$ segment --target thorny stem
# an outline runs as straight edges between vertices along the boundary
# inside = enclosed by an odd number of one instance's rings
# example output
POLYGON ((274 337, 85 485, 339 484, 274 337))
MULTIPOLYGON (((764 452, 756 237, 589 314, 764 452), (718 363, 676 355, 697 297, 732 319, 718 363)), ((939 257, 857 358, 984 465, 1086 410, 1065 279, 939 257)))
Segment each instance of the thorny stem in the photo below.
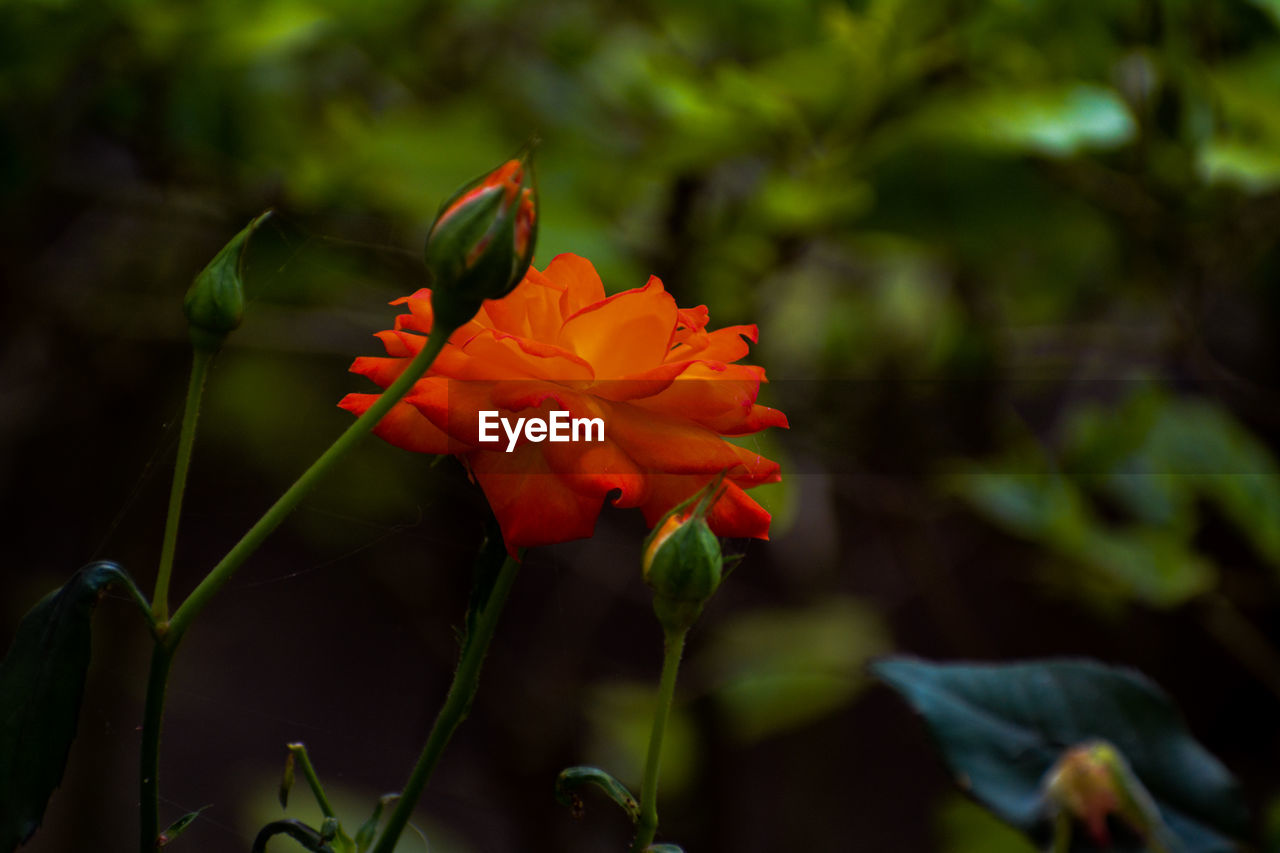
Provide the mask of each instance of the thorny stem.
POLYGON ((489 597, 478 617, 473 634, 465 640, 459 663, 445 701, 434 722, 423 749, 406 783, 384 830, 370 853, 392 853, 421 796, 427 782, 455 730, 468 714, 477 690, 480 671, 505 603, 520 565, 517 557, 508 556, 499 573, 489 597))

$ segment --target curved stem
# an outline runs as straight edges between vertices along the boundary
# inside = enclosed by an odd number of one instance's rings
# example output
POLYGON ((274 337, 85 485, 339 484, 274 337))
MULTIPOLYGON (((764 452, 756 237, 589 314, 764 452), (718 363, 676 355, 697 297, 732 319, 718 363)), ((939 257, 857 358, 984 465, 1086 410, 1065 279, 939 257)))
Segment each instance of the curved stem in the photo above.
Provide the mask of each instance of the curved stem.
POLYGON ((215 352, 199 347, 195 347, 182 423, 177 456, 170 496, 160 560, 151 607, 155 623, 163 623, 169 618, 168 603, 169 584, 175 553, 182 505, 201 403, 208 370, 215 352))
POLYGON ((438 714, 422 751, 407 781, 384 830, 370 853, 392 853, 419 800, 425 785, 456 728, 466 718, 477 690, 482 665, 505 603, 519 568, 519 560, 508 555, 499 573, 492 590, 475 624, 474 633, 466 639, 455 675, 444 704, 438 714))
POLYGON ((140 853, 155 853, 159 832, 159 739, 163 716, 166 687, 174 650, 164 639, 158 639, 153 650, 146 695, 141 748, 140 793, 140 853))
POLYGON ((662 746, 666 727, 674 697, 676 680, 688 629, 668 632, 665 639, 665 650, 657 703, 654 716, 640 798, 641 810, 636 836, 631 848, 632 853, 642 853, 653 841, 658 827, 657 802, 657 792, 662 746))
POLYGON ((244 562, 298 505, 324 475, 338 463, 403 397, 430 366, 447 341, 453 329, 438 328, 428 339, 423 348, 401 375, 380 395, 378 400, 345 431, 293 484, 267 511, 201 582, 174 614, 168 626, 168 633, 180 638, 192 621, 244 562))

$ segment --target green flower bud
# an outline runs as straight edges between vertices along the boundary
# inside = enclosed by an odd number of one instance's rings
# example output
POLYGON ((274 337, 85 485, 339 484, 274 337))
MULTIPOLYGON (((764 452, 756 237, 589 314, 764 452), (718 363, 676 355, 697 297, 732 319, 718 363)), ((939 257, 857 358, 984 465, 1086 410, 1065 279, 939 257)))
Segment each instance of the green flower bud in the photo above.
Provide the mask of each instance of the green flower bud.
POLYGON ((665 631, 685 631, 696 621, 705 603, 717 589, 721 581, 723 562, 719 541, 700 513, 689 514, 672 513, 654 533, 646 545, 642 566, 644 581, 655 591, 654 610, 665 631))
POLYGON ((473 316, 485 299, 498 299, 509 293, 524 277, 532 261, 537 229, 536 192, 532 167, 522 158, 508 161, 493 171, 467 184, 443 205, 427 239, 425 257, 433 291, 433 306, 437 318, 447 326, 456 328, 473 316))
POLYGON ((272 214, 268 210, 253 220, 224 246, 195 279, 185 295, 183 308, 186 316, 193 345, 198 349, 216 351, 226 336, 240 325, 243 317, 245 302, 243 279, 243 262, 250 238, 259 225, 272 214))

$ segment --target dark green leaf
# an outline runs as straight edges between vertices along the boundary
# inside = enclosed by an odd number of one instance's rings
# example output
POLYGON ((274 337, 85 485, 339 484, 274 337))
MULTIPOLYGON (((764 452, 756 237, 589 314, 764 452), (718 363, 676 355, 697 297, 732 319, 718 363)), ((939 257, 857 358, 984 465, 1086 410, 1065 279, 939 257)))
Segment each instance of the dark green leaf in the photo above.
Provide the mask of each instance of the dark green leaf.
POLYGON ((194 811, 187 813, 175 821, 165 830, 160 834, 157 846, 162 847, 170 843, 180 836, 195 820, 201 813, 212 806, 206 805, 194 811))
POLYGON ((633 823, 639 819, 639 803, 627 787, 610 774, 598 768, 587 766, 576 766, 567 768, 560 773, 556 781, 555 794, 557 801, 579 813, 583 807, 577 790, 586 785, 594 785, 626 812, 633 823))
POLYGON ((6 768, 0 775, 0 850, 11 851, 29 838, 39 826, 48 799, 61 780, 70 746, 74 739, 91 649, 91 614, 106 588, 121 583, 142 603, 133 582, 117 564, 97 561, 82 568, 60 589, 47 596, 24 617, 5 660, 0 665, 0 768, 6 768))
POLYGON ((897 658, 874 663, 872 671, 899 692, 924 717, 960 786, 1005 820, 1037 836, 1047 829, 1041 785, 1044 776, 1066 748, 1100 737, 1117 747, 1155 800, 1164 821, 1190 853, 1213 853, 1237 850, 1234 840, 1246 832, 1247 815, 1232 775, 1188 733, 1177 709, 1160 689, 1136 671, 1071 660, 1000 665, 940 664, 897 658))
POLYGON ((660 844, 656 845, 652 845, 646 848, 646 853, 684 853, 683 849, 677 845, 671 844, 660 844))
POLYGON ((307 850, 317 853, 334 853, 323 833, 297 820, 287 819, 269 823, 260 830, 253 843, 251 853, 264 853, 268 840, 275 835, 287 835, 295 840, 307 850))

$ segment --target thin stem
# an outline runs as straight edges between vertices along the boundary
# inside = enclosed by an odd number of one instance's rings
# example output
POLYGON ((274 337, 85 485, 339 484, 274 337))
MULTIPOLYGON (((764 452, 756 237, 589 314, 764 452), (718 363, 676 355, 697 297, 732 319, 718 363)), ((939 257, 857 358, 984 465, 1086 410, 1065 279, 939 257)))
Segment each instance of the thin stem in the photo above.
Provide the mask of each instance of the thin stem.
POLYGON ((173 615, 168 627, 168 632, 179 639, 192 621, 244 562, 297 506, 326 473, 336 465, 401 399, 427 370, 444 346, 453 330, 439 327, 428 338, 423 348, 401 375, 379 396, 378 400, 345 431, 293 484, 267 511, 199 584, 173 615))
POLYGON ((673 701, 677 676, 688 629, 667 632, 665 643, 665 651, 659 689, 657 706, 655 710, 641 792, 641 810, 636 836, 631 849, 632 853, 642 853, 654 840, 658 826, 657 803, 657 789, 663 740, 673 701))
POLYGON ((153 650, 146 695, 141 750, 140 785, 140 853, 155 853, 159 832, 159 740, 163 717, 167 681, 173 657, 173 648, 162 638, 157 640, 153 650))
POLYGON ((148 681, 141 750, 140 853, 154 853, 159 829, 159 793, 158 786, 159 744, 168 676, 177 647, 190 624, 234 573, 301 501, 323 476, 341 460, 403 397, 430 366, 454 330, 437 319, 437 326, 419 353, 400 376, 387 388, 367 411, 346 429, 330 447, 284 493, 210 572, 175 612, 168 623, 159 622, 155 630, 156 638, 148 681))
POLYGON ((489 597, 477 619, 473 634, 466 639, 455 675, 445 701, 434 722, 426 742, 383 832, 371 853, 392 853, 414 810, 429 778, 453 733, 468 714, 477 689, 481 668, 505 603, 519 568, 519 559, 508 556, 501 569, 489 597))
POLYGON ((336 813, 329 801, 304 745, 300 743, 288 744, 287 748, 301 766, 304 777, 324 817, 335 817, 336 813))
POLYGON ((169 618, 168 601, 169 584, 176 548, 182 505, 205 382, 215 352, 201 347, 195 347, 182 423, 159 566, 151 608, 155 623, 163 623, 169 618))

